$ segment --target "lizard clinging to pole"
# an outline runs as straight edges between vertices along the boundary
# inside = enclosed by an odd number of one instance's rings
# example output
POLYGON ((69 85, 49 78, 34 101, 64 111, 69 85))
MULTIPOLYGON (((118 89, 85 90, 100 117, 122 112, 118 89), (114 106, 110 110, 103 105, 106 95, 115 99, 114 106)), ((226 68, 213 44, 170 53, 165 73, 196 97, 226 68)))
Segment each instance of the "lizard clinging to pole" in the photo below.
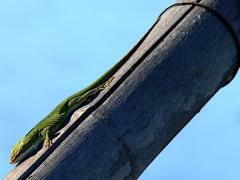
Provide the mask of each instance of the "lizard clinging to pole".
POLYGON ((113 76, 118 70, 136 51, 152 30, 160 19, 160 15, 155 22, 151 27, 145 34, 131 50, 119 61, 111 68, 93 83, 87 87, 80 91, 70 96, 63 101, 59 105, 58 104, 54 110, 42 120, 14 145, 12 148, 10 156, 9 163, 14 164, 22 161, 28 158, 31 154, 37 150, 39 146, 49 147, 51 143, 52 136, 63 127, 64 124, 69 117, 69 113, 70 114, 87 102, 89 98, 93 97, 108 86, 111 82, 114 77, 113 76))

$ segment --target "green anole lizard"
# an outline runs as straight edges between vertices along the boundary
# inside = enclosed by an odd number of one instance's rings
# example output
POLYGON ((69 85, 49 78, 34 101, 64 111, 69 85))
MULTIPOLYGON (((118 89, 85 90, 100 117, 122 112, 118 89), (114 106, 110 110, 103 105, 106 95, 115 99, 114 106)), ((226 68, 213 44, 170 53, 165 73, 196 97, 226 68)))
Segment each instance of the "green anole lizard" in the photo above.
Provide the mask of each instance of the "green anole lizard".
POLYGON ((64 123, 67 119, 69 114, 70 113, 81 107, 82 104, 85 103, 88 98, 93 96, 97 94, 108 86, 111 82, 114 77, 114 75, 117 71, 136 51, 152 30, 160 19, 159 17, 152 26, 138 42, 123 58, 105 73, 93 83, 79 92, 74 94, 67 98, 58 105, 56 107, 53 111, 42 120, 23 137, 13 146, 11 152, 9 162, 12 164, 20 162, 28 158, 31 154, 37 150, 39 146, 49 147, 51 143, 51 139, 54 134, 61 129, 64 123))

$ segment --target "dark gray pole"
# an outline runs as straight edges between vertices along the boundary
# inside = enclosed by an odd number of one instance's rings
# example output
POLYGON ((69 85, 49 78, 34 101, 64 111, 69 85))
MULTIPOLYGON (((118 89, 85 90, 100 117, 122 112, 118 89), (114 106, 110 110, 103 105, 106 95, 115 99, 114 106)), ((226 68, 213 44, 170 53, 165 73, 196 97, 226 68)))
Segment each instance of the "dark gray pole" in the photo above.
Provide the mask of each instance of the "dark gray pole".
MULTIPOLYGON (((159 153, 207 102, 233 75, 237 64, 237 49, 232 36, 221 21, 204 8, 190 5, 189 6, 173 7, 167 11, 141 46, 123 67, 115 74, 115 78, 109 87, 105 90, 89 105, 83 109, 78 110, 67 126, 62 130, 62 134, 48 150, 42 150, 35 155, 12 170, 4 179, 30 178, 28 179, 100 179, 136 179, 159 153), (161 37, 161 41, 141 62, 137 62, 151 47, 161 37), (124 76, 124 80, 120 80, 124 76)), ((199 0, 200 4, 205 4, 213 8, 224 16, 238 35, 240 28, 240 2, 236 0, 199 0)))

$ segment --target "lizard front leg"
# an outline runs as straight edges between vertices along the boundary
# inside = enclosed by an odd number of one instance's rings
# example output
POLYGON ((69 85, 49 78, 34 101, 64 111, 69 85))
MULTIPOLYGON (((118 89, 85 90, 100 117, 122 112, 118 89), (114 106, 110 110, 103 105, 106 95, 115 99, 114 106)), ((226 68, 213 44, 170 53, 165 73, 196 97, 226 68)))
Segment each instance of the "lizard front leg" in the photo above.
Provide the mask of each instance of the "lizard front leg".
POLYGON ((41 133, 44 140, 43 144, 43 148, 44 146, 45 148, 50 146, 52 143, 52 142, 49 136, 50 134, 50 127, 47 127, 44 129, 43 130, 41 133))

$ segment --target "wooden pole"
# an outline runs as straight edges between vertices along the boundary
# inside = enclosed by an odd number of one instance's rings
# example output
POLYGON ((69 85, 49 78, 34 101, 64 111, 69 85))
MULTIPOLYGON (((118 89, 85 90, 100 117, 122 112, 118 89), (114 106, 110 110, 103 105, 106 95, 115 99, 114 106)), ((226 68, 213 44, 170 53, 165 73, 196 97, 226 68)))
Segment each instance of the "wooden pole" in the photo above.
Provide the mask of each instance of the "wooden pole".
MULTIPOLYGON (((237 49, 232 36, 222 22, 207 10, 199 6, 189 5, 174 7, 163 14, 159 22, 140 47, 123 67, 115 74, 115 78, 108 88, 101 93, 92 103, 76 112, 69 123, 60 133, 61 135, 54 140, 54 144, 48 149, 39 151, 36 155, 23 162, 11 171, 5 179, 91 179, 136 179, 159 153, 208 101, 234 74, 237 64, 237 49), (160 39, 159 43, 153 49, 152 45, 160 39), (152 48, 149 54, 144 54, 152 48)), ((240 23, 240 3, 236 0, 200 0, 194 1, 212 7, 218 12, 223 15, 239 37, 240 23)))

